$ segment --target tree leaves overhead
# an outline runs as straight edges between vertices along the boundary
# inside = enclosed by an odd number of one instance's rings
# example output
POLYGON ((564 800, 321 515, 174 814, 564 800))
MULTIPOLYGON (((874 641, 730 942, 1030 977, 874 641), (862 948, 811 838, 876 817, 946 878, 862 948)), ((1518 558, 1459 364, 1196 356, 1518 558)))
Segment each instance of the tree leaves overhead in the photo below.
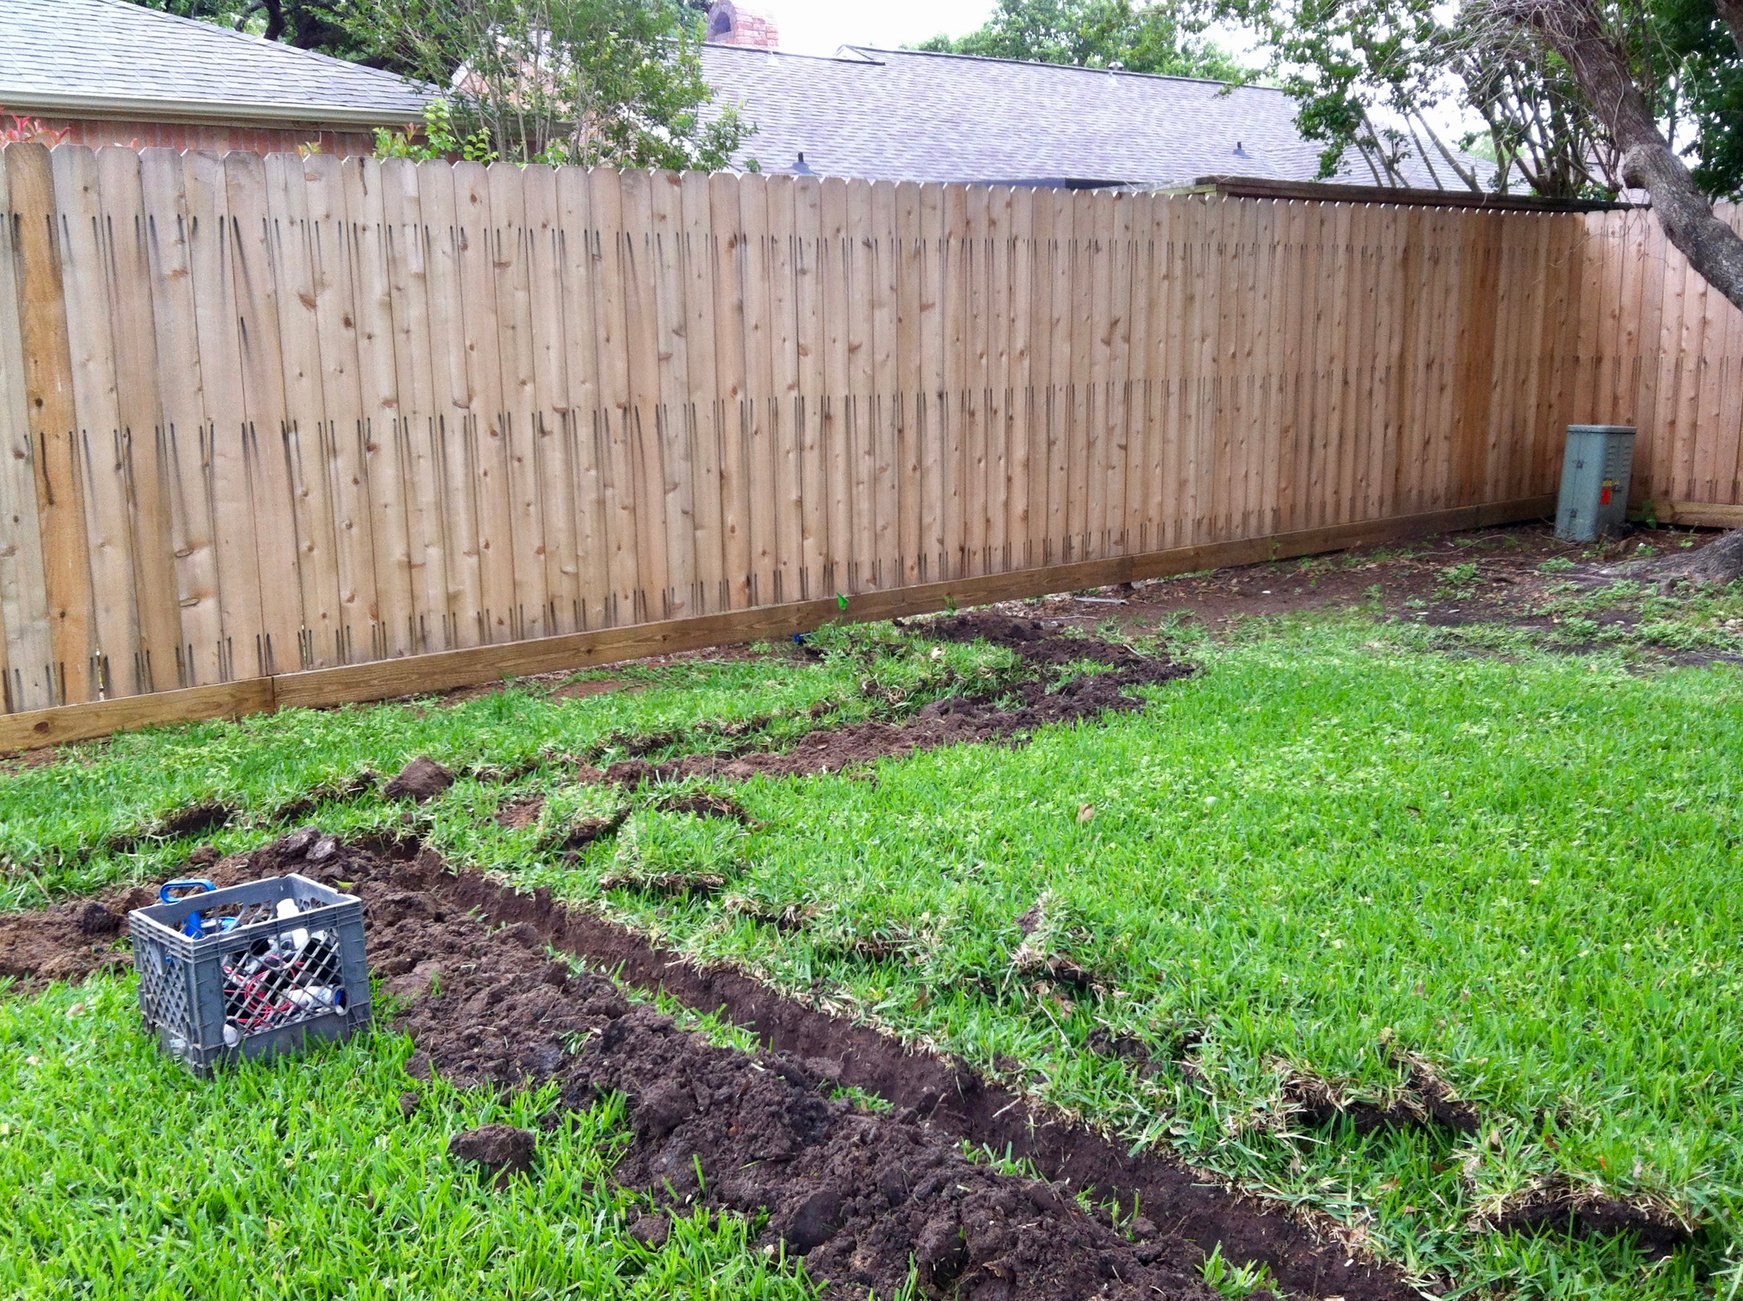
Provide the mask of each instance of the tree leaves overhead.
POLYGON ((1230 57, 1201 36, 1201 25, 1189 18, 1180 5, 1127 0, 1000 0, 993 14, 980 29, 956 40, 941 35, 917 46, 919 50, 1150 73, 1206 77, 1229 81, 1244 80, 1249 74, 1230 57))
POLYGON ((348 0, 130 0, 144 8, 217 24, 300 48, 347 59, 369 61, 366 53, 349 34, 340 18, 348 0))
MULTIPOLYGON (((1281 0, 1179 0, 1196 16, 1236 22, 1256 34, 1274 58, 1273 70, 1301 106, 1301 129, 1326 144, 1329 159, 1355 144, 1366 156, 1413 153, 1431 163, 1439 151, 1427 117, 1472 116, 1473 135, 1459 143, 1495 157, 1504 187, 1556 197, 1613 196, 1623 187, 1620 155, 1559 54, 1520 24, 1511 4, 1488 0, 1281 0)), ((1632 75, 1709 194, 1724 197, 1743 192, 1743 63, 1713 0, 1603 0, 1598 8, 1632 75)))
POLYGON ((711 92, 701 73, 699 17, 681 0, 347 0, 341 12, 350 35, 390 65, 426 82, 452 88, 453 133, 471 142, 484 133, 490 155, 510 160, 634 167, 718 169, 727 165, 747 131, 734 111, 709 112, 711 92))

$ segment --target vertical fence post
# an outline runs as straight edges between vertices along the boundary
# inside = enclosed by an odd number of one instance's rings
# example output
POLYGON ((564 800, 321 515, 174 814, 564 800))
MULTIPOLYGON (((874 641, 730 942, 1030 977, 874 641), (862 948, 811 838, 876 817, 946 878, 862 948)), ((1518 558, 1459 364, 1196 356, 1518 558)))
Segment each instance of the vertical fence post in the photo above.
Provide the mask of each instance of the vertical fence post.
POLYGON ((3 149, 10 203, 16 218, 16 251, 27 420, 35 455, 37 505, 44 545, 51 642, 56 678, 52 693, 59 704, 95 699, 102 687, 92 668, 99 651, 92 643, 93 612, 87 537, 77 463, 71 352, 63 292, 50 155, 40 144, 13 144, 3 149))

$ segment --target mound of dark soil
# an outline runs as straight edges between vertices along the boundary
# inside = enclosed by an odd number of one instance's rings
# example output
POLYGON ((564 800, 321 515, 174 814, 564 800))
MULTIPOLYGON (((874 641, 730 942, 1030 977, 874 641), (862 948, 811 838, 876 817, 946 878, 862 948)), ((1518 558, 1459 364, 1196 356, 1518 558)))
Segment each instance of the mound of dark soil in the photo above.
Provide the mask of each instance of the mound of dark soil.
POLYGON ((452 786, 455 780, 454 774, 444 766, 427 757, 419 757, 407 764, 383 789, 383 796, 395 800, 408 799, 421 802, 435 798, 452 786))
MULTIPOLYGON (((0 977, 42 981, 83 979, 97 970, 131 965, 131 953, 117 945, 124 931, 126 907, 94 900, 63 903, 41 912, 0 915, 0 977)), ((141 890, 143 898, 133 906, 155 901, 155 896, 141 890)))

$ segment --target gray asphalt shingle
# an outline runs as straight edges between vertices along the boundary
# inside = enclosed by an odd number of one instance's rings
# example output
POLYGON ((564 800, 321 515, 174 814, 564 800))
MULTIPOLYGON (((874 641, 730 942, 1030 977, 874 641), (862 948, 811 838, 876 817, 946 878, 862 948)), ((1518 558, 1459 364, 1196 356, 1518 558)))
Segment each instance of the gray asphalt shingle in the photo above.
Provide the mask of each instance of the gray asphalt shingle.
MULTIPOLYGON (((711 44, 703 49, 704 72, 720 101, 737 105, 756 129, 739 161, 753 158, 766 170, 788 170, 800 152, 818 175, 929 181, 1067 181, 1166 186, 1218 174, 1293 181, 1316 179, 1321 146, 1304 139, 1295 127, 1296 104, 1278 90, 1208 81, 865 47, 846 47, 835 57, 802 56, 711 44)), ((1347 161, 1337 179, 1372 184, 1375 178, 1359 160, 1347 161)), ((1436 183, 1418 159, 1406 165, 1413 184, 1432 186, 1436 183)), ((1443 165, 1442 180, 1455 188, 1460 184, 1443 165)))
POLYGON ((403 123, 421 118, 424 96, 393 74, 298 49, 206 23, 184 19, 117 0, 0 0, 0 108, 45 113, 73 102, 94 109, 149 100, 180 106, 186 114, 203 105, 230 109, 245 105, 273 118, 295 116, 308 121, 403 123))

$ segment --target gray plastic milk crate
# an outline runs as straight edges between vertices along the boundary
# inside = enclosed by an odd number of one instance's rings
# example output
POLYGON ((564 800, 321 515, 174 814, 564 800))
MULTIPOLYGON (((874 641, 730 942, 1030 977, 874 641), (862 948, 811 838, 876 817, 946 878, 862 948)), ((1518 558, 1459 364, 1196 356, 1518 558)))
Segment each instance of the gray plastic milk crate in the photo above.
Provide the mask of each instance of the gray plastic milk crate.
POLYGON ((309 1041, 342 1039, 369 1021, 371 1013, 361 900, 292 874, 186 896, 132 911, 129 920, 139 984, 139 1005, 148 1029, 156 1031, 163 1049, 204 1076, 223 1061, 295 1051, 309 1041), (287 899, 296 912, 280 909, 287 899))
POLYGON ((1569 425, 1556 519, 1556 536, 1565 541, 1594 542, 1602 536, 1618 536, 1625 525, 1636 429, 1629 426, 1591 425, 1569 425))

